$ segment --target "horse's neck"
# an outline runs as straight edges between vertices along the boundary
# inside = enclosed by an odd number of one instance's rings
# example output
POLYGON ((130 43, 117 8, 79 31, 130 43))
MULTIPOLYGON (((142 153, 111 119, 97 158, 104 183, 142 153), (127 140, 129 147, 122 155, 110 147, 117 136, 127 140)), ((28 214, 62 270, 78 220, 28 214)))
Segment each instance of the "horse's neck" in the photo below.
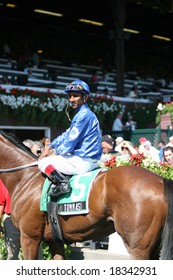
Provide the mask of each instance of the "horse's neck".
POLYGON ((11 168, 17 167, 22 165, 30 163, 34 161, 35 161, 35 159, 31 157, 32 156, 28 154, 24 151, 16 147, 10 143, 9 145, 7 144, 0 145, 0 159, 1 157, 0 165, 0 169, 11 168))
MULTIPOLYGON (((22 166, 23 165, 31 163, 35 161, 35 159, 33 158, 28 154, 24 151, 16 147, 12 144, 5 141, 2 141, 2 143, 0 143, 0 159, 1 157, 0 164, 0 169, 4 170, 5 169, 9 169, 22 166)), ((11 194, 15 187, 20 184, 21 181, 24 173, 24 171, 27 175, 28 169, 23 169, 23 170, 7 172, 4 172, 0 173, 0 177, 8 189, 10 193, 11 194)), ((27 181, 27 177, 26 175, 26 179, 27 181)))

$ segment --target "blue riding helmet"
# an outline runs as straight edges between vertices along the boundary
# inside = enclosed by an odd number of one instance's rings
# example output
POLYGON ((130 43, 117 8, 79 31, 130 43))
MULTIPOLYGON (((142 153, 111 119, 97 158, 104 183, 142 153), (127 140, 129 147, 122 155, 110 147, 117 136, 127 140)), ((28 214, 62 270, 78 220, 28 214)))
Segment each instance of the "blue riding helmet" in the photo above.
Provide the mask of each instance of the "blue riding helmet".
POLYGON ((88 94, 90 97, 90 90, 88 84, 81 80, 76 80, 66 86, 65 93, 74 92, 80 92, 84 94, 88 94))

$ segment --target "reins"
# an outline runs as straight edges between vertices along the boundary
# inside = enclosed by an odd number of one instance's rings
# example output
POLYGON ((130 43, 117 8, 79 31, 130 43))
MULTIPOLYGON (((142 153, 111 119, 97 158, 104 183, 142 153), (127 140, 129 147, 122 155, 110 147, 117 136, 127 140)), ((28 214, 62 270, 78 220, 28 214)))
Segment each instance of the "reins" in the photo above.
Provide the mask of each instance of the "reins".
POLYGON ((19 170, 30 167, 37 165, 38 165, 38 161, 31 163, 16 167, 12 168, 4 169, 0 169, 0 173, 4 173, 11 172, 19 170))

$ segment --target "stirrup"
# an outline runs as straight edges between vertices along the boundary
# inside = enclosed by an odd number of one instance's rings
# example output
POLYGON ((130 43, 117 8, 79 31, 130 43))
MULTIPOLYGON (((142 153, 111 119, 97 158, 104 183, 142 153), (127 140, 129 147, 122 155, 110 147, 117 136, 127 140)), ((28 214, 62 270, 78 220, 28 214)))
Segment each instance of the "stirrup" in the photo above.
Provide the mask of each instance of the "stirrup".
POLYGON ((57 197, 63 194, 68 193, 71 191, 71 188, 68 182, 61 182, 57 185, 53 185, 50 189, 49 194, 51 197, 57 197))

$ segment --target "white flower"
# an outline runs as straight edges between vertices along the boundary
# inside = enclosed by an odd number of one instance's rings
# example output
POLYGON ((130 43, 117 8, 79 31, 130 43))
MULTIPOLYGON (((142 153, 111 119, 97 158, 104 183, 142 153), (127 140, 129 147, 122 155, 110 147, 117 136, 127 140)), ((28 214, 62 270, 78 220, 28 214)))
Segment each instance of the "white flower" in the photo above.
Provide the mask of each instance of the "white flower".
POLYGON ((161 103, 160 102, 157 106, 156 112, 157 111, 162 111, 165 107, 166 106, 161 103))
POLYGON ((120 155, 116 157, 116 164, 117 168, 119 166, 125 165, 129 163, 130 157, 129 155, 120 155))
POLYGON ((47 98, 47 102, 43 102, 37 97, 32 97, 28 95, 22 96, 8 95, 4 94, 0 94, 0 100, 3 104, 4 105, 8 106, 12 109, 17 109, 21 107, 22 108, 28 105, 31 105, 29 106, 40 108, 42 112, 44 112, 48 110, 48 109, 55 110, 59 112, 62 112, 67 104, 67 99, 65 98, 61 98, 58 96, 53 97, 55 98, 47 98))

